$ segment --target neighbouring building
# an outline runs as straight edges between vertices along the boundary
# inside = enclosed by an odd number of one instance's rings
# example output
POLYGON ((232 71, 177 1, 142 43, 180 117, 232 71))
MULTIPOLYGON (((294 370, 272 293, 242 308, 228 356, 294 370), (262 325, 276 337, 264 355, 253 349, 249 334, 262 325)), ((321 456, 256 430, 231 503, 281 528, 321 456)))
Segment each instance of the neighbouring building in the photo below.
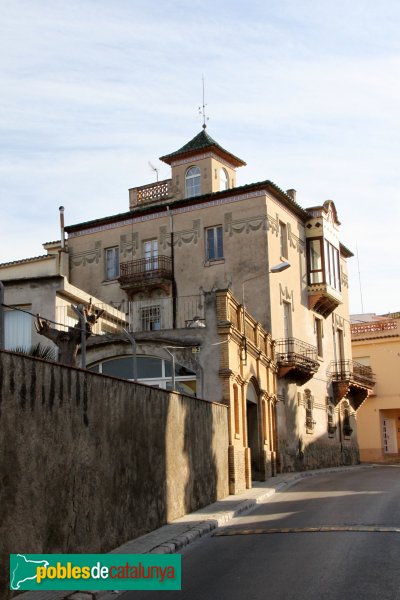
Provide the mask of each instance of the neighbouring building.
POLYGON ((129 211, 65 227, 69 239, 57 249, 64 262, 68 256, 67 283, 113 308, 124 318, 135 341, 131 347, 121 330, 89 339, 87 352, 89 369, 130 379, 134 378, 132 356, 136 354, 136 377, 142 382, 168 389, 174 384, 177 390, 229 405, 229 460, 231 493, 251 486, 251 479, 261 479, 278 472, 358 462, 358 449, 355 413, 373 386, 373 378, 355 381, 351 353, 347 261, 353 254, 340 242, 340 224, 334 202, 330 200, 311 208, 301 208, 294 189, 284 191, 268 180, 237 187, 236 170, 246 163, 216 143, 204 129, 180 149, 160 158, 171 167, 171 179, 129 189, 129 211))
POLYGON ((357 420, 359 436, 360 457, 363 462, 399 462, 400 456, 400 386, 399 379, 400 357, 400 312, 383 315, 369 314, 353 315, 351 329, 353 358, 360 364, 359 371, 359 377, 365 377, 365 372, 372 370, 376 378, 376 384, 373 390, 364 401, 357 413, 357 420))
MULTIPOLYGON (((28 352, 38 343, 45 346, 53 346, 52 342, 37 333, 35 326, 36 314, 48 320, 52 326, 63 331, 78 324, 78 316, 72 306, 89 304, 91 297, 87 292, 72 285, 68 280, 68 254, 60 248, 60 241, 42 244, 47 253, 40 256, 0 264, 0 279, 4 286, 4 300, 5 348, 9 350, 21 349, 28 352)), ((123 326, 128 326, 125 314, 93 296, 92 300, 103 313, 93 330, 96 336, 119 332, 123 326)))

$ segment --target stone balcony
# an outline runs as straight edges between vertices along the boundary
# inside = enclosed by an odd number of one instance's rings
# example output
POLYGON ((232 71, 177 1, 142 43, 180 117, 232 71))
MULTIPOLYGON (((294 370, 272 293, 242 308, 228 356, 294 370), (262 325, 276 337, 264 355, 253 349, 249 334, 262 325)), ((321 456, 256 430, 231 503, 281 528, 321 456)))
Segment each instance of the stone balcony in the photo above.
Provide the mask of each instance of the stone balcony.
POLYGON ((173 198, 172 179, 166 179, 158 182, 138 187, 132 188, 129 191, 129 200, 130 210, 146 205, 155 204, 173 198))

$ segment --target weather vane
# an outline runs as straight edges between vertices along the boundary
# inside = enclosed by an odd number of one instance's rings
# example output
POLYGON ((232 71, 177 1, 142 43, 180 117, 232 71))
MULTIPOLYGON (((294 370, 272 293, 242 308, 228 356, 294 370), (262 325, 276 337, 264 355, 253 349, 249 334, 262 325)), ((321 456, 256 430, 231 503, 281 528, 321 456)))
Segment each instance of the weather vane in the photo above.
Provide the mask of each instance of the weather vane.
POLYGON ((210 120, 209 119, 209 118, 210 117, 206 116, 206 112, 205 110, 207 105, 205 102, 205 93, 204 74, 202 77, 202 93, 203 101, 202 106, 199 107, 199 114, 202 115, 203 119, 203 126, 202 124, 203 129, 206 129, 206 121, 210 120))

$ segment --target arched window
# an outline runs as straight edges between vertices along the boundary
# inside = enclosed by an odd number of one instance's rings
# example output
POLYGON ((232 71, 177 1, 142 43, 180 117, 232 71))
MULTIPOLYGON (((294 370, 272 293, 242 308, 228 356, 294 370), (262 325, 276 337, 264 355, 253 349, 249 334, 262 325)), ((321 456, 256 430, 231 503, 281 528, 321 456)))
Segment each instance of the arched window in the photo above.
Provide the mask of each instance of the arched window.
POLYGON ((221 168, 220 171, 220 191, 227 190, 229 187, 229 181, 227 171, 223 168, 221 168))
POLYGON ((185 180, 185 184, 186 196, 187 198, 201 195, 201 173, 200 168, 196 166, 192 166, 186 171, 185 180))
MULTIPOLYGON (((153 356, 143 355, 137 356, 137 377, 139 382, 164 389, 172 389, 172 361, 153 356)), ((87 370, 124 379, 133 379, 133 357, 129 355, 127 356, 114 357, 89 366, 87 370)), ((191 370, 177 363, 175 365, 175 381, 177 391, 190 395, 196 395, 196 374, 191 370)))

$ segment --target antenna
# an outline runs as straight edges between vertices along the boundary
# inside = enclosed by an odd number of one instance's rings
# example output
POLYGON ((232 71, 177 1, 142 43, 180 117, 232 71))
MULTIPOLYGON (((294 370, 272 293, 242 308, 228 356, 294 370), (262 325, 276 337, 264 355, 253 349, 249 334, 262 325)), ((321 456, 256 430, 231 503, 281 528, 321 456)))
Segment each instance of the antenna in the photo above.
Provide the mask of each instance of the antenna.
POLYGON ((159 171, 160 169, 156 167, 149 161, 148 160, 148 164, 151 170, 156 173, 156 180, 158 183, 159 179, 159 171))
POLYGON ((357 262, 358 270, 359 286, 360 294, 361 306, 361 310, 363 314, 364 312, 363 300, 362 289, 361 281, 360 268, 359 255, 358 250, 358 246, 356 241, 356 250, 357 262))
POLYGON ((204 75, 202 75, 202 97, 203 101, 202 106, 199 106, 199 114, 202 115, 203 119, 203 124, 202 126, 205 131, 206 128, 206 122, 210 119, 208 118, 210 117, 206 116, 206 112, 205 109, 207 105, 205 102, 205 88, 204 75))

